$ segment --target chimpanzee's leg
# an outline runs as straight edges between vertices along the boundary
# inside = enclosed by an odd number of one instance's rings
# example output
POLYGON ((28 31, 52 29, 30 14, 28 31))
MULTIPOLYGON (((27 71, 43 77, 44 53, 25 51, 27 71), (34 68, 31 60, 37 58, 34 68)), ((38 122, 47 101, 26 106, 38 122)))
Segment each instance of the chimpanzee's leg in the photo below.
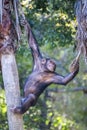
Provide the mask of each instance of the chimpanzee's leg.
POLYGON ((14 108, 11 108, 11 111, 14 113, 23 114, 28 110, 31 105, 32 107, 35 102, 35 95, 33 94, 29 94, 27 98, 24 98, 21 104, 22 105, 14 108))

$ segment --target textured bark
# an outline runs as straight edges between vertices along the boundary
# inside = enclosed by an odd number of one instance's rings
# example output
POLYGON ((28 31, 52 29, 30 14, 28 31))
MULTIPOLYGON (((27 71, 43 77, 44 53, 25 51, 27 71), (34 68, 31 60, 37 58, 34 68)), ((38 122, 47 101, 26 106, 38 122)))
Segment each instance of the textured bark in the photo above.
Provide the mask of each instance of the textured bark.
MULTIPOLYGON (((3 8, 0 12, 1 13, 1 17, 2 21, 0 24, 0 53, 1 63, 3 79, 5 90, 6 95, 7 111, 8 118, 9 130, 23 130, 23 122, 22 115, 17 115, 12 113, 10 109, 13 107, 21 105, 20 104, 20 95, 19 82, 17 68, 14 54, 15 46, 15 40, 17 40, 17 38, 15 34, 16 30, 15 31, 14 25, 12 21, 10 6, 14 3, 11 4, 11 0, 3 0, 3 5, 2 3, 3 8)), ((13 5, 12 8, 13 10, 13 5)))
POLYGON ((17 41, 17 37, 16 30, 15 30, 12 18, 12 14, 11 10, 13 10, 13 14, 15 15, 15 13, 17 10, 17 8, 13 6, 18 2, 14 0, 14 1, 14 5, 13 3, 13 0, 2 0, 0 3, 0 17, 1 21, 0 26, 0 53, 1 61, 2 71, 3 79, 5 90, 6 96, 7 108, 8 122, 9 126, 9 130, 23 130, 23 122, 22 115, 17 115, 12 113, 10 109, 10 108, 15 107, 20 105, 20 95, 19 82, 17 68, 14 53, 13 53, 15 49, 15 41, 17 41), (13 7, 15 10, 14 12, 13 7))
POLYGON ((77 44, 76 47, 77 45, 77 50, 81 50, 81 51, 84 56, 86 60, 87 63, 87 0, 76 0, 75 7, 76 13, 77 25, 78 23, 77 30, 77 35, 76 36, 77 44))
POLYGON ((20 96, 19 81, 18 76, 17 67, 14 54, 15 53, 11 52, 8 54, 2 54, 1 56, 1 60, 2 72, 4 84, 6 96, 7 108, 8 122, 9 126, 9 130, 23 130, 23 124, 22 115, 13 114, 10 109, 11 108, 15 106, 19 106, 20 104, 20 96))

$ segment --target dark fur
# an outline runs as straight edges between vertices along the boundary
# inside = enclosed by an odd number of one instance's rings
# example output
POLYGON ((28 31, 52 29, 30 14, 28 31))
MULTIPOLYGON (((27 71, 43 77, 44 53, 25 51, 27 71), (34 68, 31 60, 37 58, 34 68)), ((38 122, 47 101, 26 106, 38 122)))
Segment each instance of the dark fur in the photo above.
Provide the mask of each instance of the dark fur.
POLYGON ((29 108, 30 107, 35 105, 37 101, 38 98, 45 89, 46 88, 51 84, 53 83, 56 84, 65 85, 73 79, 76 75, 78 73, 79 67, 75 70, 66 76, 64 77, 56 73, 55 70, 56 66, 54 62, 51 60, 53 62, 51 67, 53 67, 51 72, 47 66, 47 62, 51 59, 47 59, 43 58, 38 47, 38 45, 36 39, 35 39, 30 27, 28 23, 25 24, 26 30, 28 33, 29 45, 31 49, 32 57, 33 55, 33 60, 34 64, 32 72, 29 76, 25 84, 24 89, 24 98, 21 104, 21 106, 14 108, 11 110, 15 113, 19 113, 22 114, 26 112, 29 108))

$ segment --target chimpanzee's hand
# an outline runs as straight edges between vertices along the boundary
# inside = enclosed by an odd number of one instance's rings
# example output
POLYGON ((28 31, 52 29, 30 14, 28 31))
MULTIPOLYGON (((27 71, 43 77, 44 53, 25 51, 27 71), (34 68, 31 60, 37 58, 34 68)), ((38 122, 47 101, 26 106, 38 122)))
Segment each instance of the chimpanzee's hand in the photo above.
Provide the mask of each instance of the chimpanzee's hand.
POLYGON ((27 23, 26 19, 24 18, 26 17, 21 16, 19 20, 20 20, 20 22, 21 26, 25 26, 27 23))
POLYGON ((70 67, 70 72, 78 72, 79 70, 79 61, 75 59, 71 64, 70 67))

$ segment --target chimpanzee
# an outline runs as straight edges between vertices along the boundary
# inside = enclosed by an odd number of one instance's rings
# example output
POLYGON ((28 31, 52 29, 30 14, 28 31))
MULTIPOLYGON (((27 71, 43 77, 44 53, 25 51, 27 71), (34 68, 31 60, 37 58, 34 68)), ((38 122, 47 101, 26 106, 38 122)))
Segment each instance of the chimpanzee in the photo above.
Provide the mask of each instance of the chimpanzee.
POLYGON ((60 75, 59 74, 55 72, 56 66, 55 62, 51 59, 49 58, 45 58, 42 56, 38 47, 37 41, 36 40, 31 29, 30 25, 26 22, 26 24, 24 25, 26 29, 28 36, 29 45, 30 47, 33 58, 33 67, 32 71, 27 80, 24 87, 24 97, 21 103, 21 106, 17 106, 17 107, 11 109, 11 111, 15 113, 22 114, 26 112, 30 107, 35 105, 39 96, 40 96, 47 87, 53 83, 55 84, 66 85, 68 83, 75 77, 79 70, 79 62, 77 63, 77 67, 73 69, 73 71, 69 74, 66 76, 65 77, 60 75))

